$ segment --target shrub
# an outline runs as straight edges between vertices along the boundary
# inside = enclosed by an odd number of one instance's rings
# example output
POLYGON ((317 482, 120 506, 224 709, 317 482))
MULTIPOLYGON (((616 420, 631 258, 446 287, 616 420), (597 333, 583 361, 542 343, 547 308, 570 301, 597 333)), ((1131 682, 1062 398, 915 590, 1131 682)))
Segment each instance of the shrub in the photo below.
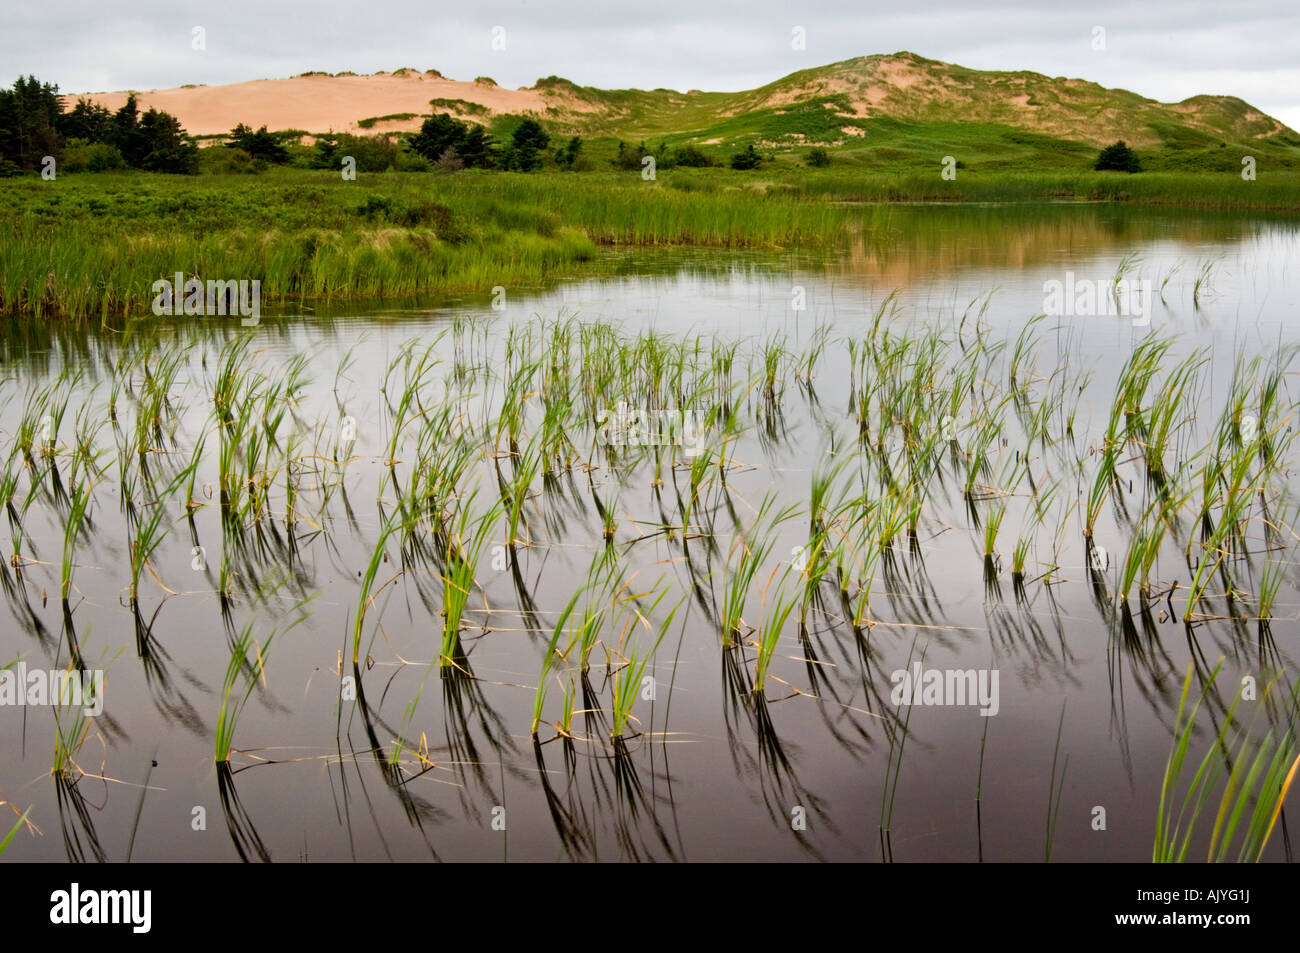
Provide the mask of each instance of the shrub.
POLYGON ((106 143, 94 143, 79 139, 71 139, 67 143, 61 165, 62 170, 68 172, 99 172, 112 171, 126 168, 126 163, 119 150, 106 143))
POLYGON ((392 121, 402 121, 417 118, 419 114, 410 112, 401 112, 366 118, 357 121, 358 128, 365 129, 372 129, 377 123, 392 121))
POLYGON ((695 145, 689 144, 676 149, 672 156, 672 165, 683 167, 702 168, 714 166, 712 158, 706 153, 695 145))
POLYGON ((576 161, 580 156, 582 148, 582 139, 574 135, 567 144, 557 149, 555 153, 555 160, 558 166, 569 169, 573 169, 576 161))
POLYGON ((200 150, 200 170, 208 174, 255 174, 253 158, 244 150, 225 146, 213 146, 200 150))
POLYGON ((89 172, 100 172, 124 169, 126 165, 124 158, 114 146, 106 143, 92 143, 87 147, 88 167, 89 172))
POLYGON ((373 220, 378 219, 389 219, 393 212, 394 202, 390 197, 382 195, 370 195, 356 210, 356 214, 360 217, 373 220))
POLYGON ((739 170, 749 170, 757 168, 763 160, 761 156, 756 150, 751 142, 744 151, 734 154, 731 159, 730 165, 732 169, 739 170))
POLYGON ((401 172, 427 172, 433 170, 433 165, 424 157, 407 149, 400 149, 396 169, 401 172))
POLYGON ((248 126, 241 123, 232 130, 227 145, 240 149, 255 158, 261 158, 272 164, 286 164, 289 160, 289 154, 277 135, 269 133, 265 125, 255 131, 248 126))
POLYGON ((420 130, 407 141, 410 149, 432 162, 439 161, 448 149, 452 149, 465 167, 491 167, 494 163, 492 145, 483 127, 466 123, 446 114, 437 114, 425 120, 420 130))
POLYGON ((440 172, 449 173, 460 171, 464 168, 464 164, 457 154, 454 146, 448 146, 434 165, 435 169, 440 172))
POLYGON ((355 213, 358 217, 369 221, 386 223, 407 228, 429 227, 433 229, 439 239, 453 243, 463 241, 467 236, 465 230, 458 225, 450 209, 443 205, 428 199, 414 197, 404 201, 395 199, 389 196, 372 194, 360 205, 356 207, 355 213))
POLYGON ((831 161, 828 151, 822 147, 817 147, 810 150, 807 160, 809 166, 817 168, 823 168, 829 166, 831 161))
POLYGON ((628 147, 626 143, 620 140, 617 155, 612 161, 617 168, 627 170, 641 170, 643 157, 650 154, 643 140, 635 149, 628 147))
POLYGON ((461 114, 481 115, 486 116, 489 111, 484 105, 457 98, 434 98, 429 101, 431 107, 461 114))
POLYGON ((510 144, 498 155, 498 164, 500 168, 513 171, 530 172, 539 168, 542 164, 542 151, 548 149, 550 137, 535 120, 525 118, 513 131, 510 144))
POLYGON ((1094 165, 1094 170, 1105 171, 1120 171, 1130 173, 1135 173, 1141 171, 1141 166, 1137 155, 1121 140, 1103 149, 1100 153, 1094 165))
POLYGON ((400 146, 388 135, 372 136, 357 136, 346 134, 321 135, 317 140, 311 166, 317 168, 340 169, 344 156, 350 156, 355 160, 357 172, 381 172, 401 166, 400 146))

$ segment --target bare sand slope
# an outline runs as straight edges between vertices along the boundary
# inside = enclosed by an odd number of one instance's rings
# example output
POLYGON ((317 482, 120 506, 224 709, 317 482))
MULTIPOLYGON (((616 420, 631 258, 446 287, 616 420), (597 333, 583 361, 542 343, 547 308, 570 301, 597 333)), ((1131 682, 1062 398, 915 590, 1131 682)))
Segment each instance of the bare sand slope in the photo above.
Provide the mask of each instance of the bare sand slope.
MULTIPOLYGON (((136 91, 142 110, 153 106, 176 116, 190 135, 226 134, 240 122, 256 128, 266 125, 270 130, 301 129, 312 133, 406 131, 419 129, 421 119, 386 121, 361 131, 358 120, 399 113, 430 114, 430 99, 457 99, 480 105, 493 113, 541 112, 555 103, 555 95, 532 89, 510 90, 486 83, 458 81, 408 70, 370 75, 307 75, 289 79, 259 80, 227 85, 136 91)), ((128 92, 90 93, 84 97, 115 111, 125 103, 128 92)), ((69 108, 79 96, 67 96, 65 100, 69 108)))

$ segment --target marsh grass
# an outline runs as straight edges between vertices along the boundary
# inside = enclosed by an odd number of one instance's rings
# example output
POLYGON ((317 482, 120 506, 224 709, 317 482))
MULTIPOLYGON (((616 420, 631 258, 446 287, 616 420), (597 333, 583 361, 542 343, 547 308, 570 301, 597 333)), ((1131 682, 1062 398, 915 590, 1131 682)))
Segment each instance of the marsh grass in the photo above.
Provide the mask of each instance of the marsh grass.
MULTIPOLYGON (((461 638, 481 621, 494 640, 548 635, 529 721, 532 737, 551 724, 566 750, 597 740, 629 764, 627 739, 641 732, 660 742, 662 706, 645 725, 636 704, 680 599, 702 612, 683 637, 708 629, 721 640, 729 699, 763 724, 763 765, 782 764, 765 699, 775 677, 799 702, 878 691, 872 680, 894 624, 942 627, 945 579, 930 580, 926 560, 970 544, 999 572, 999 538, 1012 533, 1011 570, 1022 612, 1024 630, 998 622, 996 639, 1030 638, 1044 652, 1038 618, 1064 619, 1052 593, 1065 539, 1083 539, 1086 559, 1113 545, 1115 573, 1088 572, 1107 623, 1119 609, 1132 634, 1135 590, 1155 658, 1153 605, 1186 587, 1185 619, 1218 640, 1243 616, 1210 614, 1218 599, 1245 601, 1264 625, 1293 590, 1292 422, 1286 353, 1237 362, 1226 397, 1204 350, 1185 357, 1156 336, 1136 343, 1114 390, 1094 406, 1090 373, 1073 370, 1069 340, 1051 355, 1040 318, 1000 341, 979 298, 937 328, 902 322, 892 294, 862 324, 836 339, 819 326, 802 344, 785 334, 751 340, 645 330, 572 317, 511 321, 504 332, 458 320, 433 343, 413 337, 376 366, 378 398, 357 397, 343 371, 371 355, 349 350, 315 402, 302 362, 242 334, 190 350, 146 332, 120 347, 106 391, 71 377, 25 386, 7 412, 16 436, 0 477, 0 497, 14 537, 14 567, 35 566, 26 585, 57 573, 65 600, 85 572, 123 579, 134 604, 145 570, 163 586, 155 559, 181 521, 195 544, 219 524, 221 621, 232 644, 213 749, 218 764, 231 758, 236 722, 260 682, 277 627, 259 644, 252 621, 281 611, 262 582, 288 567, 297 587, 310 588, 318 539, 357 587, 350 625, 354 671, 361 673, 363 637, 389 642, 377 604, 389 588, 411 611, 401 624, 434 630, 452 748, 472 763, 474 686, 461 638), (698 414, 708 435, 695 454, 654 425, 638 441, 598 439, 618 406, 698 414), (84 557, 115 478, 126 528, 122 566, 77 566, 84 557), (498 605, 481 557, 491 542, 504 542, 516 604, 498 605), (795 608, 808 688, 772 664, 795 608), (37 548, 46 512, 63 565, 43 563, 37 548), (674 585, 638 583, 650 560, 679 572, 674 585), (819 376, 843 370, 852 393, 818 394, 819 376), (1047 568, 1032 601, 1024 586, 1031 557, 1047 568), (204 481, 214 475, 221 505, 204 511, 204 481), (370 512, 354 512, 357 485, 374 491, 370 512), (789 543, 803 543, 798 567, 782 559, 789 543), (364 435, 343 436, 350 408, 364 435), (810 428, 823 452, 808 462, 810 428), (116 411, 97 427, 106 400, 116 411)), ((1263 844, 1269 824, 1237 795, 1267 776, 1288 786, 1289 763, 1276 742, 1265 755, 1250 747, 1223 813, 1213 849, 1257 824, 1254 843, 1263 844)), ((891 829, 912 712, 886 711, 890 747, 882 791, 881 832, 891 829)), ((1050 859, 1065 779, 1061 712, 1048 795, 1045 858, 1050 859)), ((407 744, 429 760, 425 735, 408 731, 421 696, 401 698, 402 724, 386 762, 395 769, 407 744)), ((21 601, 23 589, 6 573, 7 593, 21 601)), ((55 759, 76 772, 71 753, 55 759)))
POLYGON ((1139 528, 1134 534, 1126 552, 1120 575, 1119 597, 1122 602, 1127 603, 1133 588, 1139 582, 1144 596, 1148 593, 1150 573, 1159 554, 1167 528, 1163 522, 1156 521, 1156 526, 1139 528))
POLYGON ((797 573, 793 566, 787 566, 774 591, 773 586, 779 568, 774 570, 761 590, 761 621, 759 629, 758 648, 753 689, 755 694, 764 694, 772 658, 783 629, 792 611, 800 601, 799 593, 787 585, 793 572, 797 573))
MULTIPOLYGON (((557 651, 561 635, 565 630, 582 592, 575 592, 559 615, 553 629, 552 634, 543 656, 542 665, 534 695, 531 725, 531 734, 533 738, 537 737, 542 717, 544 704, 548 693, 551 674, 564 659, 564 653, 557 651)), ((571 704, 571 697, 566 695, 566 704, 571 704)))
POLYGON ((1259 577, 1256 605, 1257 618, 1264 623, 1270 622, 1273 617, 1272 612, 1278 596, 1285 582, 1288 566, 1280 560, 1272 559, 1265 563, 1259 577))
POLYGON ((353 632, 353 652, 352 663, 355 669, 359 664, 361 644, 366 616, 378 593, 373 591, 380 568, 385 561, 387 544, 393 535, 403 528, 400 512, 395 511, 384 524, 377 538, 364 572, 354 615, 353 632))
POLYGON ((31 812, 30 808, 22 813, 14 825, 0 842, 0 856, 2 856, 18 831, 27 823, 31 812))
POLYGON ((984 556, 986 560, 992 559, 996 552, 996 543, 1002 523, 1006 515, 1006 505, 999 503, 991 508, 984 524, 984 556))
POLYGON ((89 508, 92 499, 91 488, 82 484, 73 488, 63 539, 60 585, 60 594, 62 601, 67 602, 72 585, 75 550, 78 540, 83 536, 89 508))
POLYGON ((0 310, 28 317, 89 322, 149 312, 154 280, 176 274, 256 277, 266 302, 328 301, 437 292, 486 292, 495 285, 519 287, 559 276, 608 272, 614 265, 597 253, 601 246, 691 245, 714 248, 842 248, 855 234, 886 247, 894 230, 888 205, 854 205, 903 201, 1053 201, 1068 198, 1228 208, 1297 209, 1294 181, 1284 173, 1247 186, 1233 177, 1158 172, 1123 179, 1082 171, 965 173, 961 183, 938 182, 933 175, 869 173, 848 168, 834 171, 783 170, 770 187, 753 188, 752 176, 723 170, 665 170, 662 182, 648 185, 630 174, 384 175, 370 178, 363 194, 336 188, 330 173, 281 169, 258 176, 159 177, 146 174, 68 176, 54 195, 38 181, 10 180, 0 212, 0 310))
POLYGON ((633 706, 642 687, 642 681, 646 666, 654 652, 641 654, 634 650, 627 655, 626 664, 616 672, 613 682, 610 735, 612 740, 622 739, 626 732, 633 706))
POLYGON ((461 653, 460 638, 466 606, 477 584, 476 574, 480 557, 497 525, 501 504, 495 504, 485 512, 475 517, 472 513, 473 493, 460 508, 454 533, 448 538, 443 575, 443 610, 442 643, 439 659, 439 669, 445 670, 453 666, 461 653))
POLYGON ((76 707, 66 712, 56 705, 53 710, 55 722, 55 743, 51 773, 54 777, 74 783, 82 772, 75 759, 88 738, 92 723, 82 707, 76 707))
POLYGON ((234 639, 222 684, 220 701, 215 728, 214 757, 218 765, 228 764, 232 753, 234 735, 238 719, 260 681, 265 687, 265 665, 274 641, 308 619, 305 609, 308 600, 302 600, 285 612, 259 645, 254 632, 257 619, 250 619, 234 639), (241 677, 243 682, 242 694, 239 689, 241 677))
POLYGON ((1199 309, 1202 295, 1207 295, 1212 293, 1217 262, 1213 260, 1207 260, 1202 262, 1196 274, 1193 285, 1193 300, 1194 308, 1199 309))
POLYGON ((1030 538, 1023 536, 1018 538, 1013 550, 1012 563, 1012 572, 1013 580, 1018 580, 1023 584, 1027 559, 1032 542, 1030 538))
MULTIPOLYGON (((1184 774, 1196 729, 1196 715, 1209 698, 1224 663, 1221 659, 1202 681, 1200 696, 1188 711, 1188 704, 1194 667, 1189 663, 1175 720, 1173 742, 1162 781, 1152 859, 1157 862, 1181 862, 1187 859, 1201 814, 1218 797, 1206 857, 1209 862, 1258 862, 1264 854, 1300 765, 1300 745, 1296 740, 1297 694, 1295 687, 1280 700, 1285 721, 1255 738, 1249 725, 1241 725, 1235 715, 1244 695, 1240 685, 1225 713, 1215 720, 1221 724, 1179 799, 1184 774)), ((1277 690, 1277 681, 1268 682, 1257 708, 1265 708, 1268 697, 1277 690)))

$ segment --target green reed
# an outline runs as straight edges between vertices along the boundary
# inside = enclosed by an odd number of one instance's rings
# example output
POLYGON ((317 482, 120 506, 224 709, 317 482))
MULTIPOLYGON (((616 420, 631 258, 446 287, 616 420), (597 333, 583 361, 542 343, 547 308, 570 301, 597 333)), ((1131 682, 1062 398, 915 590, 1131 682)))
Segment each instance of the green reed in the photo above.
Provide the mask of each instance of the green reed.
POLYGON ((13 826, 0 842, 0 856, 3 856, 10 843, 16 834, 27 822, 31 812, 30 808, 21 814, 13 826))
POLYGON ((354 667, 359 664, 361 643, 366 615, 377 594, 373 591, 379 570, 385 560, 388 542, 392 535, 402 529, 403 525, 398 512, 396 512, 383 524, 365 569, 354 614, 353 633, 353 651, 352 662, 354 667))
POLYGON ((460 651, 460 634, 468 601, 477 584, 476 575, 479 559, 495 528, 500 514, 500 505, 496 504, 484 513, 475 518, 471 511, 474 494, 471 494, 462 506, 456 520, 455 529, 447 542, 444 567, 441 577, 443 584, 443 610, 442 643, 439 658, 439 669, 444 670, 456 665, 460 651))
POLYGON ((233 739, 238 720, 245 706, 259 683, 265 685, 265 667, 272 645, 289 631, 306 620, 305 604, 309 600, 302 600, 284 614, 259 645, 254 633, 255 619, 250 619, 234 638, 222 685, 214 738, 214 758, 217 765, 228 764, 233 750, 233 739), (242 694, 238 687, 242 675, 242 694))
POLYGON ((755 694, 763 694, 773 655, 784 627, 792 611, 799 602, 799 592, 786 588, 793 566, 788 566, 773 592, 772 588, 778 569, 774 570, 761 591, 761 619, 758 634, 758 647, 753 690, 755 694))
MULTIPOLYGON (((1220 726, 1179 801, 1178 797, 1194 734, 1197 713, 1209 696, 1224 663, 1221 659, 1203 682, 1201 694, 1189 712, 1187 706, 1194 666, 1189 662, 1175 721, 1173 743, 1162 781, 1152 859, 1157 862, 1179 862, 1186 861, 1201 813, 1219 796, 1208 844, 1207 861, 1253 862, 1262 859, 1300 765, 1300 742, 1296 738, 1297 691, 1295 687, 1281 700, 1287 719, 1279 734, 1269 729, 1262 738, 1253 739, 1248 726, 1239 725, 1236 715, 1245 687, 1239 686, 1226 713, 1214 719, 1220 726), (1222 777, 1226 760, 1228 769, 1227 778, 1222 777)), ((1275 681, 1268 684, 1258 706, 1261 710, 1276 685, 1275 681)))
POLYGON ((70 496, 70 506, 64 529, 60 583, 60 595, 64 602, 68 601, 75 566, 74 558, 77 541, 84 534, 88 511, 92 498, 91 488, 84 484, 73 486, 70 496))

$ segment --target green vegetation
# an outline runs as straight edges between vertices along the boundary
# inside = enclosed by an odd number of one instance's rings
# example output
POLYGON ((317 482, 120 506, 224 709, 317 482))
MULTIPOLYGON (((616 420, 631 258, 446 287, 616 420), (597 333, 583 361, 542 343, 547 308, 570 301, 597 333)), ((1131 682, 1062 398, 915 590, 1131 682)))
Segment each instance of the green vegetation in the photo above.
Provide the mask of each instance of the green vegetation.
POLYGON ((755 149, 753 143, 749 143, 744 150, 733 155, 730 161, 730 168, 737 170, 749 170, 757 168, 762 164, 762 158, 755 149))
MULTIPOLYGON (((555 96, 554 119, 567 130, 589 137, 616 136, 632 140, 682 136, 698 143, 718 139, 730 151, 750 140, 783 151, 813 145, 838 146, 846 153, 865 151, 879 145, 880 131, 895 123, 918 130, 933 126, 947 130, 948 148, 926 151, 927 162, 948 154, 961 158, 962 147, 972 137, 959 133, 963 125, 991 144, 1066 148, 1085 154, 1089 166, 1101 144, 1122 138, 1146 153, 1221 147, 1236 154, 1281 151, 1294 162, 1300 141, 1293 132, 1237 98, 1199 95, 1176 105, 1161 104, 1125 90, 1104 88, 1094 83, 1021 71, 975 70, 903 52, 860 57, 795 72, 757 89, 728 93, 664 90, 606 90, 580 86, 554 76, 537 82, 536 88, 555 96)), ((992 149, 963 150, 975 155, 988 155, 992 149)))
POLYGON ((1135 152, 1127 147, 1125 143, 1121 140, 1103 149, 1098 156, 1093 168, 1098 171, 1119 171, 1129 173, 1136 173, 1142 171, 1140 160, 1135 152))
MULTIPOLYGON (((1155 862, 1180 862, 1187 859, 1202 811, 1210 806, 1214 817, 1206 854, 1207 862, 1258 862, 1275 829, 1300 765, 1300 743, 1296 738, 1297 689, 1275 700, 1284 707, 1285 722, 1279 731, 1270 729, 1260 736, 1253 726, 1236 715, 1244 694, 1239 687, 1226 712, 1215 716, 1213 740, 1183 791, 1183 776, 1194 735, 1196 716, 1206 702, 1223 664, 1222 660, 1202 680, 1202 695, 1188 712, 1187 705, 1194 669, 1189 664, 1179 703, 1173 742, 1162 783, 1153 856, 1155 862), (1218 792, 1217 808, 1213 803, 1218 792)), ((1265 687, 1261 705, 1282 694, 1274 682, 1265 687)))
MULTIPOLYGON (((330 644, 311 647, 315 697, 366 728, 363 744, 340 730, 330 747, 374 754, 398 796, 426 797, 414 780, 426 771, 452 772, 463 801, 495 805, 478 791, 527 722, 554 819, 586 813, 591 802, 540 753, 554 741, 567 765, 614 766, 617 792, 640 792, 631 753, 685 734, 668 719, 673 674, 717 664, 724 709, 728 748, 745 776, 775 781, 772 816, 784 832, 788 804, 809 805, 776 734, 820 708, 835 735, 878 763, 882 848, 889 853, 897 797, 906 750, 926 756, 934 721, 885 699, 883 684, 913 635, 908 661, 976 644, 947 605, 978 558, 987 597, 977 639, 1035 671, 1064 672, 1076 628, 1121 679, 1141 664, 1157 686, 1185 640, 1199 667, 1206 645, 1232 645, 1242 672, 1259 672, 1262 698, 1215 684, 1220 668, 1193 667, 1181 693, 1142 693, 1173 740, 1158 805, 1154 858, 1258 859, 1279 854, 1281 810, 1300 767, 1296 694, 1272 634, 1296 618, 1293 349, 1216 355, 1151 330, 1135 337, 1099 388, 1074 326, 1031 316, 1004 338, 980 302, 904 317, 893 293, 847 322, 798 319, 772 334, 714 329, 673 333, 623 320, 438 317, 435 332, 399 342, 402 309, 373 318, 380 345, 330 351, 328 314, 240 334, 231 323, 145 320, 159 277, 257 278, 265 302, 322 309, 346 299, 451 292, 475 301, 571 276, 629 268, 624 250, 676 246, 774 251, 759 266, 888 259, 926 270, 940 252, 962 266, 1001 214, 1030 218, 1025 244, 1116 250, 1110 294, 1139 269, 1127 241, 1169 224, 1114 210, 976 206, 1065 200, 1300 212, 1300 177, 1285 135, 1258 142, 1259 180, 1246 181, 1214 130, 1170 123, 1137 151, 1143 174, 1092 170, 1096 148, 991 120, 963 123, 858 115, 853 89, 791 100, 780 83, 726 116, 713 94, 610 93, 624 119, 594 134, 560 115, 490 117, 484 125, 436 114, 411 136, 316 136, 240 127, 201 154, 198 177, 126 173, 128 153, 104 139, 115 117, 83 107, 62 162, 87 174, 14 177, 0 192, 0 298, 14 360, 0 405, 12 443, 0 466, 0 504, 12 531, 4 588, 18 623, 41 621, 47 590, 64 616, 57 652, 73 671, 112 615, 72 628, 116 595, 142 665, 162 666, 147 602, 188 608, 207 598, 227 641, 215 676, 188 682, 220 686, 208 729, 221 785, 229 784, 238 719, 268 680, 267 657, 311 591, 331 590, 330 644), (632 406, 697 422, 699 442, 629 439, 611 423, 611 409, 632 406), (442 729, 419 723, 408 677, 440 671, 442 729), (646 136, 657 99, 704 121, 646 136), (972 202, 941 216, 891 202, 972 202), (484 689, 515 698, 501 717, 481 700, 484 689), (1001 601, 997 579, 1010 571, 1016 604, 1001 601), (1102 625, 1075 611, 1091 594, 1102 625), (939 159, 952 155, 959 175, 943 179, 939 159), (308 379, 320 352, 325 382, 308 379)), ((101 733, 83 712, 55 712, 53 773, 62 793, 91 767, 78 752, 101 733)), ((1160 287, 1195 310, 1215 296, 1216 260, 1171 266, 1160 287)), ((1069 763, 1062 705, 1048 785, 1043 859, 1051 859, 1069 763)), ((20 168, 65 119, 21 117, 20 168)), ((1181 238, 1221 237, 1219 216, 1196 215, 1181 238)), ((554 77, 538 85, 578 99, 587 94, 554 77)), ((1260 223, 1234 220, 1224 233, 1236 239, 1260 223)), ((24 80, 22 97, 47 100, 49 91, 24 80)), ((984 794, 986 720, 975 790, 984 794)))
POLYGON ((488 108, 481 104, 457 98, 435 98, 430 100, 430 105, 434 111, 443 110, 457 113, 462 115, 485 116, 489 114, 488 108))
POLYGON ((0 308, 9 313, 101 320, 142 313, 151 306, 153 282, 178 273, 258 278, 263 301, 391 296, 527 285, 609 267, 595 252, 600 245, 835 249, 875 228, 873 211, 856 203, 904 201, 1022 201, 1074 199, 1266 210, 1300 208, 1300 177, 1276 174, 1255 182, 1168 173, 1118 178, 1111 174, 964 175, 951 182, 934 175, 862 176, 839 170, 790 170, 755 181, 750 174, 716 169, 676 169, 649 183, 636 174, 373 176, 346 183, 337 174, 290 171, 259 176, 137 177, 103 174, 13 181, 0 195, 0 308))
POLYGON ((230 147, 242 150, 255 160, 260 159, 273 164, 286 164, 290 159, 288 151, 281 142, 281 137, 268 132, 265 125, 254 131, 244 124, 239 124, 232 131, 226 144, 230 147))
MULTIPOLYGON (((1239 174, 1247 157, 1266 172, 1300 171, 1300 135, 1232 97, 1197 96, 1176 105, 1159 104, 1127 91, 1030 73, 971 70, 905 53, 862 57, 797 72, 754 90, 726 93, 593 89, 551 75, 534 85, 548 105, 529 116, 494 114, 487 106, 463 98, 441 97, 428 100, 436 128, 382 139, 394 148, 382 170, 425 171, 453 148, 463 167, 529 171, 553 168, 587 171, 640 168, 643 156, 653 156, 659 169, 729 165, 741 170, 842 166, 860 171, 934 174, 944 157, 952 156, 959 170, 981 173, 1106 170, 1239 174), (576 138, 587 143, 582 161, 545 143, 576 138), (517 141, 515 132, 528 122, 537 126, 517 141), (1099 145, 1122 139, 1098 156, 1099 145)), ((34 170, 43 154, 73 160, 67 171, 105 171, 119 166, 99 145, 117 149, 125 166, 179 172, 195 172, 194 141, 168 115, 152 112, 137 120, 135 133, 124 132, 125 118, 84 102, 63 114, 55 88, 28 77, 0 95, 0 170, 34 170)), ((288 161, 302 167, 322 167, 318 149, 289 146, 288 161)), ((386 121, 418 118, 404 111, 359 120, 362 130, 386 121)), ((269 139, 256 147, 271 165, 286 160, 269 139)), ((240 159, 205 161, 205 171, 261 171, 227 166, 240 159)), ((490 78, 478 77, 479 86, 496 86, 490 78)), ((123 111, 135 116, 133 99, 123 111)), ((266 134, 284 140, 285 130, 266 134)))
POLYGON ((392 121, 402 121, 417 118, 420 114, 409 112, 401 112, 366 118, 357 121, 358 128, 367 129, 373 128, 377 123, 392 121))
POLYGON ((28 818, 30 814, 30 808, 22 813, 14 825, 0 842, 0 855, 3 855, 15 835, 22 826, 28 822, 28 818))
POLYGON ((135 95, 129 95, 126 103, 115 114, 82 98, 71 110, 65 112, 57 87, 30 77, 18 79, 10 90, 0 90, 0 177, 24 171, 57 171, 58 164, 66 158, 71 160, 65 171, 98 171, 125 166, 148 171, 193 174, 197 169, 197 147, 172 115, 152 108, 141 116, 135 95), (55 159, 55 169, 48 169, 47 157, 55 159))
POLYGON ((408 140, 411 150, 430 160, 441 161, 449 158, 458 160, 462 166, 473 168, 492 168, 496 165, 493 149, 484 127, 462 122, 444 113, 426 119, 420 130, 408 140))
POLYGON ((274 640, 307 619, 307 615, 301 611, 303 603, 299 604, 283 617, 259 645, 254 634, 255 620, 250 620, 231 641, 229 659, 223 681, 214 737, 214 760, 219 765, 229 764, 233 750, 233 738, 239 716, 259 684, 265 688, 265 666, 274 640), (243 684, 242 694, 239 687, 241 680, 243 684))
MULTIPOLYGON (((217 595, 228 647, 212 738, 217 765, 231 762, 239 717, 267 679, 267 652, 292 625, 312 583, 296 571, 332 545, 342 561, 330 601, 350 605, 353 688, 374 687, 369 697, 328 694, 367 721, 368 747, 404 783, 403 752, 416 752, 417 771, 470 761, 417 733, 415 700, 401 694, 405 671, 440 669, 450 748, 468 734, 454 712, 488 673, 475 646, 530 653, 541 668, 530 711, 514 709, 537 741, 624 755, 635 738, 649 743, 669 735, 666 633, 689 615, 694 656, 720 665, 726 704, 773 737, 772 711, 815 702, 803 683, 844 668, 883 752, 880 832, 891 832, 906 752, 926 749, 909 741, 912 705, 884 704, 879 688, 906 645, 898 599, 921 590, 926 558, 963 547, 983 556, 987 577, 1003 573, 996 555, 1016 537, 1017 599, 1050 601, 1056 581, 1026 574, 1026 544, 1046 560, 1043 529, 1059 527, 1077 543, 1062 564, 1083 567, 1095 541, 1118 555, 1119 591, 1098 603, 1105 625, 1087 637, 1135 641, 1129 630, 1154 625, 1186 569, 1199 565, 1184 621, 1188 641, 1238 632, 1244 605, 1293 606, 1294 584, 1275 567, 1294 564, 1289 378, 1294 350, 1240 358, 1225 391, 1200 351, 1173 361, 1177 342, 1152 334, 1136 346, 1113 387, 1090 387, 1091 369, 1067 350, 1051 351, 1059 329, 1032 318, 1014 338, 994 333, 977 306, 931 323, 897 315, 890 296, 858 322, 806 336, 670 333, 593 319, 449 320, 440 332, 395 344, 362 381, 349 353, 325 357, 325 383, 308 378, 306 357, 262 346, 266 334, 198 330, 193 338, 150 320, 84 340, 111 342, 95 382, 69 370, 29 386, 8 413, 15 444, 0 490, 17 541, 6 579, 26 577, 23 592, 71 573, 82 529, 128 513, 119 563, 83 560, 75 582, 121 592, 135 619, 142 570, 171 565, 202 538, 221 558, 217 595), (603 412, 638 401, 691 413, 707 436, 695 446, 596 439, 603 412), (779 419, 830 395, 833 377, 843 412, 807 420, 812 433, 781 430, 779 419), (808 461, 770 489, 761 463, 766 449, 808 461), (1239 558, 1245 541, 1272 534, 1267 560, 1239 558), (214 479, 210 504, 193 500, 196 470, 214 479), (365 416, 364 448, 355 452, 348 411, 365 416), (364 412, 342 381, 382 396, 364 412), (401 724, 378 710, 385 695, 405 703, 401 724), (116 450, 117 472, 97 481, 99 456, 116 450), (68 546, 62 566, 46 540, 60 534, 68 546), (208 519, 188 520, 194 506, 211 506, 208 519), (345 474, 371 478, 346 489, 345 474), (565 565, 546 569, 562 546, 565 565)), ((1230 709, 1201 780, 1227 779, 1209 838, 1213 858, 1263 853, 1295 774, 1294 702, 1267 686, 1256 716, 1270 726, 1254 731, 1230 709)), ((1179 860, 1210 789, 1178 773, 1197 737, 1170 703, 1177 748, 1165 786, 1158 854, 1179 860)), ((54 771, 69 783, 79 776, 88 719, 72 712, 56 724, 54 771)), ((1050 859, 1068 772, 1062 710, 1049 782, 1044 857, 1050 859)), ((1105 565, 1075 576, 1105 592, 1105 565)), ((546 180, 516 175, 522 189, 546 180)), ((172 593, 186 602, 212 593, 172 593)))

